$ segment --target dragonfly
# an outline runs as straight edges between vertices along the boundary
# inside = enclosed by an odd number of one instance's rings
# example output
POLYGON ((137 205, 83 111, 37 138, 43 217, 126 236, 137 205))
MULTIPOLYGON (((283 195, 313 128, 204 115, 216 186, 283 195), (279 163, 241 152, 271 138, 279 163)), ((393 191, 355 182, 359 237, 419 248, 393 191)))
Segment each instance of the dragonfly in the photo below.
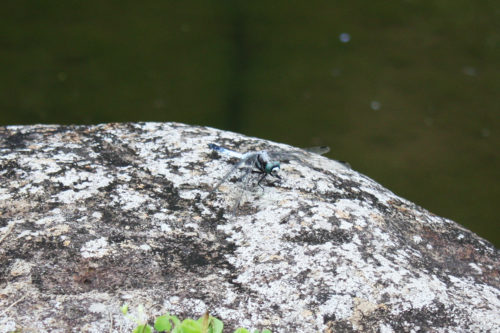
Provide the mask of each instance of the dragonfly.
MULTIPOLYGON (((242 176, 237 180, 243 184, 243 189, 248 189, 250 176, 252 174, 259 174, 260 176, 257 185, 263 189, 261 182, 268 176, 282 180, 278 173, 282 161, 296 160, 305 165, 313 167, 307 160, 307 154, 301 153, 294 151, 274 151, 270 150, 254 151, 250 151, 245 153, 241 153, 218 145, 211 142, 207 147, 223 155, 238 159, 238 161, 218 182, 210 192, 209 195, 216 191, 223 183, 227 181, 232 174, 239 170, 242 170, 242 176)), ((304 148, 305 151, 318 154, 326 154, 330 149, 326 146, 304 148)), ((236 202, 236 209, 243 193, 243 192, 242 190, 236 202)))

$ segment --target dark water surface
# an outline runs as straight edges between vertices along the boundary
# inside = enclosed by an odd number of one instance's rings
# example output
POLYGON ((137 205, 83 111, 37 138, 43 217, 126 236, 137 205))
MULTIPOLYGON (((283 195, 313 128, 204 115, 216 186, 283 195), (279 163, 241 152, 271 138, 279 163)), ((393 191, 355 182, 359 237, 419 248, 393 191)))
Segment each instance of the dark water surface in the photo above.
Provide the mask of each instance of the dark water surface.
POLYGON ((326 144, 332 147, 329 157, 349 161, 354 168, 375 179, 398 194, 427 208, 434 213, 451 218, 500 246, 499 219, 496 205, 500 199, 500 1, 314 1, 310 2, 278 1, 270 2, 210 1, 3 1, 0 16, 0 124, 63 123, 85 124, 118 121, 176 121, 217 127, 299 146, 326 144))

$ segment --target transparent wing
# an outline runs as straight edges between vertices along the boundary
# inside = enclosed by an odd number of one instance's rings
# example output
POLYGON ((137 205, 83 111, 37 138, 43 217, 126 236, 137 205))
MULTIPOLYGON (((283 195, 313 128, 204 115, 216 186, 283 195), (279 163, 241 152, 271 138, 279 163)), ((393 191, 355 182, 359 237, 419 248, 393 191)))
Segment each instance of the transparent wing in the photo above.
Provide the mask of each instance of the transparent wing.
MULTIPOLYGON (((315 147, 303 148, 303 150, 313 153, 322 155, 328 153, 330 150, 331 149, 327 146, 317 146, 315 147)), ((345 161, 335 160, 338 162, 348 169, 351 169, 351 167, 349 163, 345 161)))
MULTIPOLYGON (((226 181, 227 181, 229 177, 243 165, 252 165, 256 160, 258 153, 246 153, 248 154, 244 154, 242 159, 229 170, 219 181, 210 192, 209 195, 211 194, 221 185, 226 181)), ((246 167, 245 170, 247 169, 246 167)))
MULTIPOLYGON (((278 160, 300 160, 307 159, 308 156, 298 149, 297 151, 268 151, 268 155, 269 155, 271 159, 278 160)), ((331 150, 328 146, 315 146, 313 147, 302 148, 302 150, 307 152, 321 155, 325 154, 331 150)))
POLYGON ((313 147, 303 148, 303 150, 313 153, 321 155, 328 153, 330 150, 331 149, 327 146, 315 146, 313 147))
POLYGON ((240 159, 244 157, 244 156, 245 155, 240 153, 224 147, 211 143, 207 145, 210 147, 209 148, 216 151, 220 153, 228 156, 233 157, 240 159))
MULTIPOLYGON (((313 153, 319 154, 322 155, 328 153, 330 150, 331 149, 327 146, 317 146, 315 147, 303 148, 303 150, 313 153)), ((345 161, 335 160, 344 166, 349 169, 351 169, 351 167, 349 163, 345 161)))
POLYGON ((235 201, 232 210, 232 215, 236 215, 236 213, 238 209, 244 193, 249 189, 250 185, 250 176, 252 172, 252 168, 248 167, 247 167, 242 171, 244 172, 243 176, 239 179, 239 182, 241 186, 239 189, 239 192, 235 199, 235 201))
POLYGON ((271 160, 282 161, 289 161, 293 160, 298 161, 303 164, 311 168, 315 167, 307 161, 307 154, 301 152, 293 151, 269 151, 268 154, 271 160))
POLYGON ((294 151, 267 151, 267 153, 270 159, 274 161, 281 161, 302 159, 304 158, 303 154, 300 154, 294 151))
POLYGON ((289 161, 293 160, 298 161, 303 164, 311 168, 315 167, 309 161, 309 156, 305 152, 323 155, 331 150, 328 146, 314 146, 316 147, 303 148, 303 151, 298 150, 296 151, 269 151, 268 154, 271 160, 284 161, 289 161))
MULTIPOLYGON (((309 163, 307 154, 295 151, 269 151, 268 153, 269 157, 273 160, 282 161, 289 161, 294 160, 299 162, 311 168, 315 168, 315 166, 309 163)), ((329 152, 330 148, 326 146, 321 146, 317 147, 304 148, 302 149, 308 152, 322 155, 329 152)), ((335 160, 350 170, 352 165, 345 161, 335 160)))
POLYGON ((245 163, 245 160, 241 160, 231 168, 219 181, 210 192, 209 195, 211 194, 218 189, 220 185, 221 185, 244 163, 245 163))

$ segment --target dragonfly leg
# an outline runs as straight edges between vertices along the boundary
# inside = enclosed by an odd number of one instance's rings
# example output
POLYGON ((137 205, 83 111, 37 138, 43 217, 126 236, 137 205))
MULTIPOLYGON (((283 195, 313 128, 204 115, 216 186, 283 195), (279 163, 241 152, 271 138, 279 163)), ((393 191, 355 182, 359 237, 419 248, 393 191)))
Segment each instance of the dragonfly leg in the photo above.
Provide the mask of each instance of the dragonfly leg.
POLYGON ((262 188, 263 191, 264 189, 264 188, 261 184, 261 183, 263 180, 267 175, 267 173, 262 173, 262 175, 259 180, 257 184, 258 184, 258 186, 262 188))

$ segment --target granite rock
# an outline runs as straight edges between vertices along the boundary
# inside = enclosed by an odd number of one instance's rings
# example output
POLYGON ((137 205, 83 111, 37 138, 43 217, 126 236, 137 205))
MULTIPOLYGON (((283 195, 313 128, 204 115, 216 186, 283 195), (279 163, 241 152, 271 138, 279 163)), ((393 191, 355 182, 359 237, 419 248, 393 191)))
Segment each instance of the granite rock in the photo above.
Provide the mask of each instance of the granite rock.
POLYGON ((209 128, 173 123, 125 123, 90 126, 13 126, 0 128, 0 332, 21 331, 52 332, 129 332, 134 325, 120 313, 119 307, 127 302, 132 310, 142 304, 150 320, 168 311, 181 317, 199 317, 206 311, 222 320, 228 332, 240 326, 256 329, 268 328, 275 332, 472 332, 497 332, 500 326, 499 251, 488 242, 449 219, 437 216, 398 196, 369 178, 333 160, 285 145, 209 128), (235 176, 209 196, 210 189, 235 162, 207 149, 210 141, 241 151, 268 149, 294 150, 307 156, 310 166, 291 160, 281 166, 282 181, 264 180, 262 189, 257 186, 245 191, 238 210, 231 210, 241 188, 235 176))

